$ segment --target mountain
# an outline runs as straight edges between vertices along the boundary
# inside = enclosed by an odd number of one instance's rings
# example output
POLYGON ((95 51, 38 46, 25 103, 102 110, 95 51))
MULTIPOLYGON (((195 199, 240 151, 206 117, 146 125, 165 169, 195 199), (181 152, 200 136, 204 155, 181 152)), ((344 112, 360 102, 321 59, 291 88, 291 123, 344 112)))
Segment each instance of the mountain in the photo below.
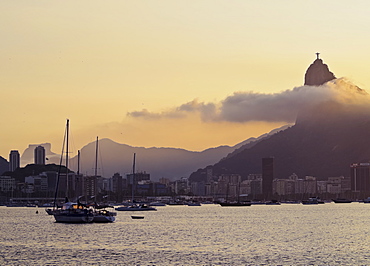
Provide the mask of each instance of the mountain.
MULTIPOLYGON (((132 168, 133 154, 136 153, 136 172, 145 171, 151 175, 151 180, 157 181, 162 177, 174 180, 183 177, 189 177, 193 170, 203 166, 213 164, 237 149, 242 149, 242 146, 250 144, 270 136, 268 133, 258 138, 250 138, 232 147, 228 146, 221 146, 204 150, 200 152, 189 151, 184 149, 150 147, 152 148, 134 147, 124 144, 120 144, 108 139, 103 139, 98 141, 98 173, 106 177, 110 177, 115 173, 126 174, 132 172, 132 168)), ((86 174, 92 174, 95 167, 96 142, 92 142, 82 148, 80 154, 81 173, 86 174)), ((77 157, 71 158, 71 165, 77 165, 77 157)))
POLYGON ((305 81, 304 85, 314 86, 318 86, 323 84, 336 78, 333 73, 329 71, 329 69, 327 65, 323 63, 322 59, 319 59, 319 53, 317 53, 317 59, 310 65, 305 74, 305 81))
MULTIPOLYGON (((252 147, 219 162, 212 167, 215 175, 226 173, 237 173, 245 177, 249 174, 261 173, 262 158, 274 156, 275 172, 275 178, 288 178, 293 172, 300 176, 312 175, 322 179, 334 176, 349 176, 350 164, 360 162, 368 162, 370 158, 370 139, 367 137, 370 133, 370 116, 365 114, 361 115, 356 114, 346 108, 335 103, 327 104, 323 106, 318 106, 312 112, 309 120, 302 119, 298 119, 295 125, 268 138, 261 141, 252 147), (332 111, 334 107, 336 112, 332 111)), ((191 175, 191 179, 195 180, 200 173, 200 170, 191 175)))
MULTIPOLYGON (((257 174, 262 172, 262 157, 274 157, 274 178, 287 178, 294 173, 301 177, 308 175, 316 176, 320 179, 344 175, 349 176, 350 172, 350 163, 369 162, 370 158, 370 113, 368 97, 367 93, 356 86, 351 86, 340 80, 332 79, 335 75, 330 75, 327 66, 323 66, 321 59, 316 59, 306 72, 306 80, 318 82, 316 86, 326 84, 328 91, 336 93, 332 100, 314 103, 300 110, 295 124, 290 127, 262 140, 254 145, 231 155, 206 169, 212 168, 213 175, 228 174, 241 174, 244 179, 250 174, 257 174), (316 77, 312 77, 323 70, 327 75, 320 75, 316 77), (329 83, 325 83, 330 78, 329 83)), ((204 180, 205 169, 199 169, 191 174, 190 181, 196 181, 204 180)))
MULTIPOLYGON (((150 148, 138 147, 134 147, 124 144, 117 143, 109 139, 102 139, 98 141, 98 174, 106 177, 110 177, 117 172, 122 175, 132 172, 132 166, 133 154, 136 153, 136 171, 145 171, 150 174, 152 180, 157 181, 162 177, 168 178, 174 180, 183 177, 188 177, 194 169, 219 162, 222 158, 230 156, 256 144, 263 139, 267 138, 286 127, 282 127, 256 138, 250 138, 232 147, 228 146, 221 146, 204 150, 200 152, 189 151, 184 149, 168 148, 160 148, 154 147, 150 148)), ((82 148, 80 152, 80 173, 87 175, 93 175, 95 170, 96 142, 91 142, 82 148)), ((51 144, 47 143, 30 145, 24 152, 21 157, 22 165, 33 163, 33 152, 34 148, 40 145, 45 148, 46 157, 48 157, 47 164, 59 164, 61 156, 51 151, 51 144)), ((69 160, 69 166, 72 170, 77 171, 78 161, 78 157, 76 156, 69 160)))
POLYGON ((51 151, 51 144, 49 143, 43 143, 41 144, 30 144, 25 150, 22 154, 20 159, 21 163, 22 167, 23 166, 34 163, 34 149, 38 146, 40 146, 44 147, 45 151, 45 155, 48 161, 58 164, 59 164, 60 157, 61 156, 51 151))

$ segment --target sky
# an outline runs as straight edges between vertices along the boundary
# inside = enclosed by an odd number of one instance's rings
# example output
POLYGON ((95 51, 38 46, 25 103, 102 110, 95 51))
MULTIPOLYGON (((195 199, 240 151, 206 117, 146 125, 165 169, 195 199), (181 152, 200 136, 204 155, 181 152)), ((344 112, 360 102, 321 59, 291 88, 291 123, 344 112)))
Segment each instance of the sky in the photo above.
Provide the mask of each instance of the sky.
POLYGON ((19 150, 21 154, 30 144, 51 143, 53 152, 60 153, 66 120, 70 118, 72 147, 73 153, 95 140, 97 136, 133 146, 148 147, 171 147, 197 151, 222 145, 233 146, 251 137, 255 137, 288 123, 293 123, 300 101, 295 96, 297 91, 302 92, 305 71, 316 58, 316 51, 337 77, 343 77, 368 92, 370 84, 370 51, 370 2, 334 0, 322 1, 292 1, 200 0, 194 1, 176 0, 58 1, 14 1, 0 0, 0 73, 1 105, 0 156, 8 159, 10 150, 19 150), (297 108, 284 108, 291 105, 297 108))

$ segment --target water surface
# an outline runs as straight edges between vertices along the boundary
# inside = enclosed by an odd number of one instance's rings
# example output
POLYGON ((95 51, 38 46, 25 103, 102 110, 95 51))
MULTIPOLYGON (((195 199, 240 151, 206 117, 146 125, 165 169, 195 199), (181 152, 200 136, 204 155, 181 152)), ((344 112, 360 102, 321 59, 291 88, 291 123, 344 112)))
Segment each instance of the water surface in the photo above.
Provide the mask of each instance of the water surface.
POLYGON ((218 205, 157 207, 157 212, 118 212, 116 223, 106 224, 67 224, 55 223, 53 217, 46 214, 42 208, 37 215, 35 208, 14 208, 0 207, 0 265, 216 265, 370 265, 370 204, 357 203, 343 204, 330 203, 321 205, 283 204, 279 206, 256 205, 248 207, 222 207, 218 205), (132 220, 130 215, 144 215, 144 220, 132 220))

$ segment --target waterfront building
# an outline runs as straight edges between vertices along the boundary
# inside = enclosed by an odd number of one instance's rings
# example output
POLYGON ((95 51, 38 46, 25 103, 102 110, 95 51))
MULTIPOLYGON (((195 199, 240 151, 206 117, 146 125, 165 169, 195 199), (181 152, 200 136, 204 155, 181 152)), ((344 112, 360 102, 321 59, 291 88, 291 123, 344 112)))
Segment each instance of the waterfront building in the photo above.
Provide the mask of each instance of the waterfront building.
POLYGON ((159 183, 163 184, 167 186, 169 186, 171 182, 171 180, 167 178, 162 177, 162 178, 159 179, 159 183))
POLYGON ((12 150, 9 155, 9 171, 14 172, 16 169, 20 167, 20 155, 18 151, 19 150, 12 150))
POLYGON ((33 176, 29 176, 25 177, 25 183, 29 185, 32 185, 32 192, 30 193, 47 192, 48 190, 48 179, 46 174, 39 174, 41 175, 33 176))
POLYGON ((273 188, 274 194, 283 195, 289 195, 294 194, 295 189, 295 185, 296 181, 291 179, 274 179, 273 184, 273 188))
POLYGON ((328 178, 327 187, 327 192, 331 194, 335 194, 338 195, 345 191, 344 187, 341 186, 344 185, 345 185, 345 178, 342 176, 338 176, 340 177, 330 177, 328 178))
POLYGON ((123 178, 119 173, 115 173, 112 177, 112 181, 111 179, 112 185, 111 184, 112 189, 112 193, 113 191, 115 193, 117 202, 121 202, 123 199, 123 178))
POLYGON ((350 166, 351 188, 353 192, 364 193, 364 194, 369 193, 370 193, 370 163, 355 163, 350 165, 350 166))
POLYGON ((262 192, 265 199, 272 197, 273 193, 273 189, 274 169, 274 160, 273 156, 268 158, 262 158, 262 192))
POLYGON ((37 146, 34 150, 34 163, 38 165, 45 165, 45 151, 44 147, 40 146, 37 146))
POLYGON ((317 181, 317 192, 318 194, 322 194, 327 193, 327 189, 328 181, 317 181))
POLYGON ((83 179, 83 185, 84 189, 83 189, 86 196, 86 200, 87 198, 88 200, 95 196, 96 196, 97 190, 97 177, 95 176, 84 176, 83 179))
POLYGON ((16 183, 15 178, 13 178, 9 176, 0 176, 0 191, 3 192, 7 192, 12 191, 16 189, 16 183))
POLYGON ((306 176, 304 182, 304 194, 312 195, 316 195, 317 193, 317 182, 316 177, 312 176, 306 176))
POLYGON ((134 174, 128 174, 126 175, 128 182, 129 185, 132 185, 133 183, 137 184, 138 182, 146 180, 150 180, 150 174, 145 172, 138 172, 134 174))
POLYGON ((262 178, 254 180, 252 180, 250 182, 250 190, 251 188, 250 194, 254 196, 253 197, 257 195, 261 195, 262 193, 262 178))
POLYGON ((190 190, 193 195, 204 196, 206 195, 206 184, 203 182, 192 182, 190 185, 190 190))
POLYGON ((177 194, 187 194, 189 192, 188 183, 188 178, 184 177, 183 176, 180 180, 176 180, 174 183, 174 192, 177 194))

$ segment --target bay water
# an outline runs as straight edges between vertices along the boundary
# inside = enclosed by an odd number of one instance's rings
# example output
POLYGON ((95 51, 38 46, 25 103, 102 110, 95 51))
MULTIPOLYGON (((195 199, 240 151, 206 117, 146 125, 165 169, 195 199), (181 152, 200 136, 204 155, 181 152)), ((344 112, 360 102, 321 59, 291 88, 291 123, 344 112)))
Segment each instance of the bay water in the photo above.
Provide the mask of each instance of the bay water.
POLYGON ((116 222, 108 224, 71 224, 55 223, 53 216, 47 215, 43 208, 11 207, 0 207, 0 265, 370 265, 370 204, 356 203, 343 204, 328 203, 317 205, 288 204, 274 205, 253 205, 249 207, 223 207, 211 204, 199 206, 173 206, 157 207, 157 211, 149 212, 117 212, 116 222), (145 218, 140 220, 131 219, 131 215, 141 215, 145 218))

